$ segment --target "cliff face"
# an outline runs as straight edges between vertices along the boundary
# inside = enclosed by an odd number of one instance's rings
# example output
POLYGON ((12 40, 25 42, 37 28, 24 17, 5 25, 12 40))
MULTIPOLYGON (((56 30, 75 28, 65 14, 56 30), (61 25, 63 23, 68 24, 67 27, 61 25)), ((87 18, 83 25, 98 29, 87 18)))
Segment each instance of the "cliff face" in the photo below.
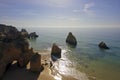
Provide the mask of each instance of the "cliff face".
POLYGON ((35 54, 31 57, 30 64, 30 70, 33 72, 39 72, 43 69, 40 68, 42 68, 41 63, 41 55, 37 53, 35 54))
POLYGON ((0 40, 7 39, 12 40, 17 38, 19 34, 19 32, 15 27, 9 26, 4 25, 0 24, 0 40))
POLYGON ((29 45, 27 41, 26 40, 16 28, 11 26, 1 25, 0 23, 0 78, 2 78, 2 75, 3 77, 5 71, 6 71, 8 65, 10 64, 15 60, 17 60, 19 66, 22 67, 26 65, 29 61, 32 55, 34 54, 33 49, 29 49, 29 45))

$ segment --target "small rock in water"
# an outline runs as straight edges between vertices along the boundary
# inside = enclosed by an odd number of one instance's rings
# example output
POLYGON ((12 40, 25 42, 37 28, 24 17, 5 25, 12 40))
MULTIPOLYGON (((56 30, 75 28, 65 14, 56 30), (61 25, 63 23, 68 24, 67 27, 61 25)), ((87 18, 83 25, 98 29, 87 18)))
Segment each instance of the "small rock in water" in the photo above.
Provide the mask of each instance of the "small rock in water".
POLYGON ((39 37, 36 33, 37 32, 33 32, 29 34, 29 38, 33 38, 32 39, 39 37))
POLYGON ((51 53, 51 57, 53 61, 57 60, 57 58, 61 58, 61 49, 54 43, 52 47, 51 53))
POLYGON ((69 33, 66 39, 66 43, 70 44, 71 45, 76 46, 77 45, 77 41, 75 37, 72 33, 73 32, 69 32, 69 33))
POLYGON ((100 42, 98 46, 103 49, 109 49, 109 48, 106 44, 105 42, 100 42))

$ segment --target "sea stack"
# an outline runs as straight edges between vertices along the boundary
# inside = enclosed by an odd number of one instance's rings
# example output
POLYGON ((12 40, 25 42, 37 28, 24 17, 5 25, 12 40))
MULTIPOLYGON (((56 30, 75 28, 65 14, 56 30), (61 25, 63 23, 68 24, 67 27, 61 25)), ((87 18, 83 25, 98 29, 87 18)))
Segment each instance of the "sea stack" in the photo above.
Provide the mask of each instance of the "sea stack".
POLYGON ((98 46, 103 49, 109 49, 109 48, 106 44, 106 43, 102 41, 103 42, 100 42, 98 46))
POLYGON ((70 44, 71 45, 76 46, 77 45, 77 41, 75 37, 72 33, 73 32, 69 32, 69 33, 66 39, 66 43, 70 44))
POLYGON ((61 49, 54 43, 52 47, 51 53, 51 57, 53 61, 57 59, 57 58, 61 58, 61 49))
POLYGON ((33 55, 30 61, 30 70, 33 72, 40 72, 42 70, 41 67, 41 55, 37 53, 33 55))
POLYGON ((29 34, 29 38, 36 39, 34 38, 40 37, 35 33, 37 32, 32 32, 29 34))

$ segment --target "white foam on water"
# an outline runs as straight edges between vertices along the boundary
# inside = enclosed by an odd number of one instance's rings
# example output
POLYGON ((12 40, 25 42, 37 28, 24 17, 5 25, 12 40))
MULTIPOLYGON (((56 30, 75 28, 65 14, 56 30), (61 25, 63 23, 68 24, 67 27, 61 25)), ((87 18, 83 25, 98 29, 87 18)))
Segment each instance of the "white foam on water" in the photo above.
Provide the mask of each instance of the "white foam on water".
POLYGON ((57 78, 56 80, 60 80, 61 79, 61 76, 60 75, 72 76, 74 78, 78 79, 78 80, 89 80, 85 73, 83 73, 75 69, 74 64, 65 55, 66 52, 68 51, 64 49, 62 50, 62 58, 57 61, 53 64, 54 65, 54 68, 56 70, 56 73, 59 73, 57 75, 55 75, 55 78, 57 78), (59 76, 58 75, 59 74, 59 76), (59 77, 59 78, 58 78, 59 77))
MULTIPOLYGON (((69 76, 70 76, 77 79, 78 80, 89 80, 86 74, 81 72, 77 70, 76 71, 74 64, 75 66, 74 62, 72 62, 67 58, 65 54, 69 51, 71 50, 64 49, 61 45, 60 47, 62 50, 61 56, 63 56, 55 62, 53 62, 53 66, 54 66, 52 69, 52 74, 55 79, 56 80, 62 80, 62 75, 69 76)), ((49 53, 51 51, 51 47, 50 47, 46 49, 49 53)))
POLYGON ((56 80, 62 80, 62 76, 61 75, 57 73, 54 77, 55 79, 56 80))

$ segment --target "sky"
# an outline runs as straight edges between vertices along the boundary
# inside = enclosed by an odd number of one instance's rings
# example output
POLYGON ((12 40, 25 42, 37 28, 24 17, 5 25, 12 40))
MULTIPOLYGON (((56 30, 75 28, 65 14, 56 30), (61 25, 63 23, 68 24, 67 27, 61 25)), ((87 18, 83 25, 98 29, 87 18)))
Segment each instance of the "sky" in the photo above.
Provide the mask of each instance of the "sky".
POLYGON ((26 27, 87 27, 85 28, 92 27, 120 27, 120 0, 0 0, 0 22, 1 24, 5 24, 17 26, 26 27))

